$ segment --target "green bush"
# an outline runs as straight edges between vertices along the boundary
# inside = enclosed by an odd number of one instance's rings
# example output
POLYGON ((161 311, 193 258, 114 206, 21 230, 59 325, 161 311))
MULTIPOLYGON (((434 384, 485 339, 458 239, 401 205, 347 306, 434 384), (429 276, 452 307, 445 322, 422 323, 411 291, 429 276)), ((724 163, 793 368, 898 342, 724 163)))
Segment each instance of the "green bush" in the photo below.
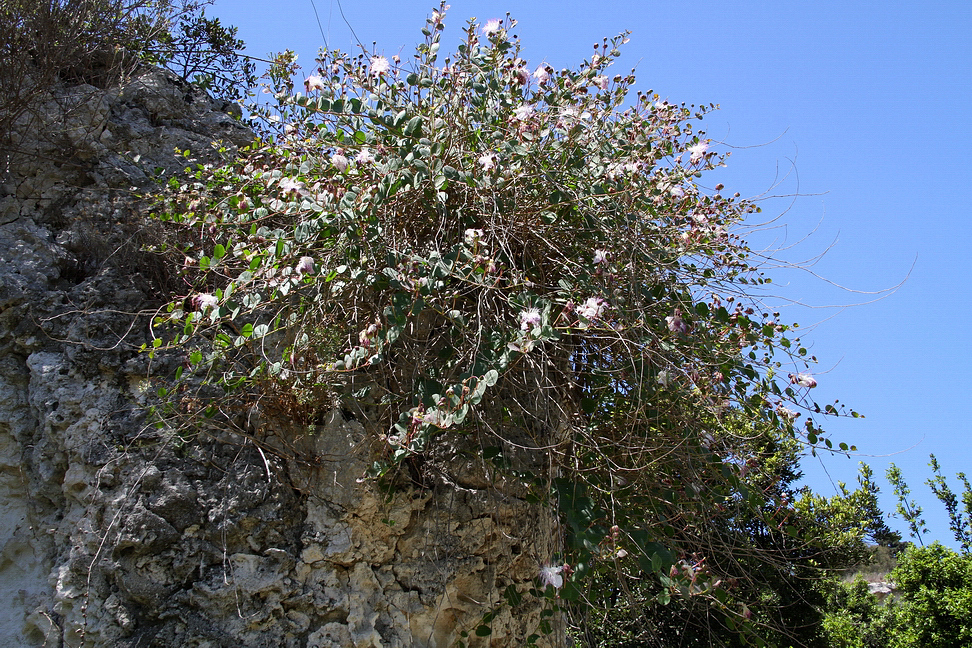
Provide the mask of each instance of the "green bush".
POLYGON ((823 630, 827 638, 827 645, 833 648, 885 648, 890 645, 898 624, 894 599, 889 599, 886 604, 879 603, 875 597, 869 593, 868 584, 863 578, 859 577, 852 581, 835 586, 828 606, 831 611, 823 620, 823 630))
MULTIPOLYGON (((882 647, 902 648, 914 646, 931 647, 972 646, 972 556, 969 552, 972 497, 968 481, 962 472, 957 475, 964 488, 960 497, 954 493, 941 473, 937 460, 932 454, 930 462, 934 477, 926 482, 946 509, 954 537, 962 551, 958 553, 936 542, 926 546, 910 545, 900 553, 901 542, 889 542, 888 546, 896 552, 897 564, 888 576, 896 589, 885 605, 880 605, 874 596, 868 594, 866 584, 861 578, 838 589, 825 608, 824 628, 830 647, 882 647)), ((922 542, 926 530, 922 509, 910 499, 910 490, 900 470, 892 464, 888 471, 888 478, 898 499, 897 511, 907 523, 912 536, 922 542)))
POLYGON ((931 648, 952 648, 962 646, 972 646, 972 554, 961 555, 936 542, 926 547, 912 547, 902 555, 891 577, 897 588, 896 596, 901 598, 897 613, 898 630, 891 645, 897 648, 916 646, 931 648))
POLYGON ((824 627, 829 646, 836 648, 910 648, 916 646, 931 648, 952 648, 972 646, 972 556, 955 552, 936 542, 926 547, 909 546, 898 558, 898 564, 889 576, 896 590, 883 604, 867 591, 867 583, 861 578, 839 587, 828 604, 824 627))
MULTIPOLYGON (((530 593, 577 619, 619 597, 633 614, 676 600, 716 618, 722 629, 759 639, 762 630, 785 631, 786 616, 769 614, 753 623, 751 609, 771 609, 758 582, 767 569, 786 574, 800 552, 823 556, 814 525, 794 524, 793 495, 775 487, 778 447, 797 454, 806 445, 830 448, 816 414, 841 414, 837 406, 812 401, 811 358, 790 326, 760 304, 769 280, 737 230, 760 209, 702 178, 725 160, 696 124, 712 108, 669 104, 651 93, 633 93, 634 74, 610 71, 628 36, 605 39, 579 68, 558 70, 522 60, 511 20, 469 24, 455 54, 439 52, 445 5, 428 18, 415 58, 408 64, 373 53, 321 52, 316 72, 295 82, 293 54, 281 55, 267 75, 273 106, 261 108, 269 135, 244 156, 219 168, 199 167, 190 182, 174 181, 160 218, 172 224, 174 256, 191 288, 155 317, 156 347, 182 358, 158 425, 186 438, 209 426, 240 425, 233 413, 259 410, 311 428, 335 407, 354 416, 373 432, 371 477, 397 487, 423 487, 449 476, 451 458, 479 462, 505 491, 551 507, 562 521, 557 553, 534 557, 543 567, 530 591, 505 591, 506 601, 530 593)), ((635 619, 632 637, 641 640, 652 629, 635 619)), ((553 631, 548 619, 536 631, 553 631)))

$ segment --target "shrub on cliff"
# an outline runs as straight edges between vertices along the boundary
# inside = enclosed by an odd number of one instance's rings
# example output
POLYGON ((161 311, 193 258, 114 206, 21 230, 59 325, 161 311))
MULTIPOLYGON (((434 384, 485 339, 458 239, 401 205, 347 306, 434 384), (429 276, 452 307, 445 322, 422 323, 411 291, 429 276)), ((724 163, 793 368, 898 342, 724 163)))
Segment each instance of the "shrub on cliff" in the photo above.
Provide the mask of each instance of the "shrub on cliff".
POLYGON ((0 5, 0 150, 16 147, 16 142, 7 141, 10 130, 38 97, 48 92, 61 80, 105 88, 127 75, 143 62, 164 65, 222 98, 239 101, 255 81, 253 64, 238 54, 245 44, 236 37, 236 28, 222 26, 218 20, 206 19, 203 9, 208 0, 5 0, 0 5))
MULTIPOLYGON (((611 70, 627 36, 606 40, 576 69, 557 70, 521 59, 511 20, 466 25, 464 42, 448 57, 439 51, 445 5, 428 18, 415 58, 407 63, 375 53, 322 52, 314 73, 296 82, 294 56, 282 54, 267 75, 271 104, 261 108, 270 133, 244 156, 219 168, 199 167, 189 182, 174 181, 162 218, 171 223, 188 290, 157 315, 155 348, 170 347, 184 353, 171 406, 158 423, 190 435, 214 419, 232 425, 257 409, 310 425, 338 406, 374 430, 372 477, 391 483, 407 478, 421 485, 436 482, 443 456, 465 455, 481 463, 506 492, 549 504, 560 517, 557 555, 538 556, 538 578, 532 591, 505 591, 507 601, 531 593, 574 611, 626 596, 638 610, 634 589, 662 606, 675 597, 701 605, 720 627, 761 642, 751 609, 760 607, 756 565, 773 565, 782 575, 829 550, 814 524, 795 524, 794 502, 772 485, 779 447, 827 446, 816 415, 840 413, 837 406, 813 403, 811 359, 790 326, 760 305, 767 279, 738 231, 759 207, 702 180, 726 158, 695 124, 712 108, 669 104, 650 92, 633 94, 634 74, 611 70)), ((859 541, 867 532, 848 530, 847 542, 859 541)), ((757 623, 781 623, 770 614, 757 623)), ((488 613, 479 631, 489 634, 488 613)), ((554 630, 548 619, 537 633, 554 630)))

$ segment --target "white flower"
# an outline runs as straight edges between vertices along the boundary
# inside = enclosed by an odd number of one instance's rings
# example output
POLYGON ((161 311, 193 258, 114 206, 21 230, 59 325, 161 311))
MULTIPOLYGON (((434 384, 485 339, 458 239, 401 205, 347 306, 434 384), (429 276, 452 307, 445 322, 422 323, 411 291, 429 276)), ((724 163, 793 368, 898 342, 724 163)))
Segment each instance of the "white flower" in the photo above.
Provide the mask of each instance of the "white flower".
POLYGON ((549 81, 550 75, 545 66, 542 64, 537 67, 537 68, 533 74, 534 79, 536 80, 539 85, 545 85, 549 81))
POLYGON ((315 267, 315 263, 313 258, 309 256, 301 256, 295 268, 296 272, 299 274, 312 273, 315 267))
POLYGON ((496 164, 496 155, 493 153, 487 153, 479 157, 478 162, 482 166, 484 170, 488 171, 494 168, 496 164))
POLYGON ((624 175, 635 175, 639 170, 639 165, 634 162, 629 162, 623 163, 617 162, 613 162, 608 165, 605 174, 610 180, 614 180, 624 175))
POLYGON ((479 243, 483 236, 483 229, 478 229, 470 228, 464 231, 464 241, 467 246, 473 247, 479 243))
POLYGON ((796 412, 791 410, 780 404, 777 408, 777 412, 780 417, 785 419, 789 421, 793 421, 799 414, 796 412))
POLYGON ((534 108, 532 104, 523 104, 514 110, 514 116, 517 120, 521 121, 525 121, 529 119, 533 116, 535 112, 534 108))
POLYGON ((359 343, 365 348, 370 348, 377 333, 379 328, 377 324, 372 323, 364 330, 359 333, 359 343))
POLYGON ((450 428, 455 420, 445 412, 435 409, 431 409, 424 414, 423 419, 423 423, 443 429, 450 428))
POLYGON ((280 179, 278 185, 284 193, 298 192, 302 189, 303 185, 302 183, 291 178, 285 177, 280 179))
POLYGON ((531 75, 529 71, 525 67, 520 67, 515 72, 517 80, 521 85, 525 85, 529 82, 531 75))
POLYGON ((577 108, 572 106, 568 106, 561 109, 559 116, 558 115, 557 127, 563 129, 567 129, 574 125, 578 119, 588 119, 592 116, 589 111, 579 112, 577 108))
POLYGON ((593 262, 596 265, 607 263, 608 251, 604 250, 595 250, 593 262))
POLYGON ((346 170, 349 164, 348 158, 340 152, 339 152, 332 155, 331 162, 334 167, 340 171, 346 170))
POLYGON ((358 164, 363 165, 370 164, 374 162, 375 158, 368 148, 363 148, 358 154, 355 158, 355 160, 358 164))
POLYGON ((595 85, 602 90, 607 90, 609 86, 609 77, 601 75, 593 78, 592 80, 594 85, 595 85))
POLYGON ((501 28, 501 22, 498 18, 489 20, 482 26, 481 31, 483 34, 488 36, 495 34, 499 32, 501 28))
POLYGON ((588 321, 593 321, 602 315, 603 311, 607 306, 605 300, 599 297, 590 297, 582 305, 577 308, 577 313, 584 319, 588 321))
POLYGON ((434 10, 432 12, 432 22, 436 23, 440 23, 442 21, 446 11, 451 7, 447 4, 441 7, 442 11, 434 10))
POLYGON ((563 575, 562 577, 563 566, 543 566, 540 571, 540 579, 544 585, 550 585, 559 590, 563 585, 563 575))
POLYGON ((526 331, 530 330, 534 327, 540 325, 541 321, 541 315, 539 310, 535 308, 530 308, 520 312, 520 326, 521 330, 526 331))
POLYGON ((558 119, 557 126, 561 128, 566 128, 572 125, 578 114, 577 108, 570 106, 561 109, 558 119))
POLYGON ((708 148, 708 142, 701 141, 696 144, 688 148, 691 155, 690 158, 690 164, 697 164, 703 157, 708 148))
POLYGON ((390 71, 390 65, 388 59, 383 56, 373 56, 370 61, 371 67, 370 74, 377 77, 390 71))
POLYGON ((673 315, 666 317, 667 326, 670 331, 683 334, 688 334, 690 330, 690 325, 681 318, 680 310, 676 309, 673 315))
POLYGON ((805 373, 800 373, 796 374, 790 374, 789 376, 791 384, 797 384, 803 387, 810 388, 814 388, 817 386, 817 382, 812 375, 805 373))
POLYGON ((214 295, 207 293, 199 293, 193 297, 192 301, 199 311, 204 312, 209 309, 217 308, 218 302, 218 298, 214 295))
POLYGON ((325 90, 325 85, 323 80, 320 76, 312 75, 306 78, 304 82, 306 92, 309 93, 313 90, 321 91, 325 90))

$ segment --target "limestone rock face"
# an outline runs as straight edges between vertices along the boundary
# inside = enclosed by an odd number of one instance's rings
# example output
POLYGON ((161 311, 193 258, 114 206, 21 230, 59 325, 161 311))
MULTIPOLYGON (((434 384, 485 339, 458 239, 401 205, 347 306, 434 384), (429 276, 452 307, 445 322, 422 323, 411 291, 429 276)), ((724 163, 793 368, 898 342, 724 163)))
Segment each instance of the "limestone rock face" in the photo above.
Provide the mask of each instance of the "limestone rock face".
POLYGON ((501 602, 498 594, 510 585, 525 593, 552 550, 553 524, 541 508, 491 485, 484 465, 467 455, 429 484, 386 495, 362 479, 376 432, 336 412, 318 425, 302 430, 286 421, 263 420, 250 431, 212 430, 186 441, 165 435, 148 424, 147 410, 160 383, 139 347, 147 338, 150 314, 164 299, 169 274, 142 246, 152 241, 154 226, 145 219, 157 177, 179 173, 189 160, 215 161, 214 141, 231 151, 253 138, 232 111, 167 72, 146 67, 115 89, 72 84, 53 88, 18 120, 6 139, 0 190, 0 597, 0 646, 155 646, 452 647, 467 630, 466 645, 516 645, 537 626, 541 604, 528 595, 518 607, 502 606, 486 639, 472 631, 501 602))
POLYGON ((896 588, 894 584, 890 582, 883 582, 872 582, 868 583, 868 593, 874 595, 879 602, 894 594, 896 588))

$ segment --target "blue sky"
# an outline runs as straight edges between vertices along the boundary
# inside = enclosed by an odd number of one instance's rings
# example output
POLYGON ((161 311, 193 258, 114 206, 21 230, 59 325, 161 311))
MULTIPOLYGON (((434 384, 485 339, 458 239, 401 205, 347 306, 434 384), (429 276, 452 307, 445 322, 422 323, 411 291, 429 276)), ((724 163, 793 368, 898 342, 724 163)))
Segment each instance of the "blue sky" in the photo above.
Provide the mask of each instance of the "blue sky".
MULTIPOLYGON (((455 45, 467 18, 502 18, 511 10, 529 62, 572 67, 591 55, 593 43, 629 29, 632 37, 615 69, 620 74, 635 66, 639 90, 653 89, 672 103, 721 104, 703 123, 717 150, 732 151, 729 167, 711 178, 748 197, 763 196, 763 213, 776 227, 752 235, 754 244, 788 248, 777 255, 790 263, 820 257, 808 271, 772 271, 784 321, 800 322, 818 360, 816 399, 822 404, 838 398, 867 417, 830 421, 831 438, 858 446, 857 456, 805 460, 806 483, 822 494, 834 494, 837 480, 855 484, 858 460, 870 463, 879 479, 884 510, 894 510, 894 498, 882 475, 891 461, 901 467, 926 514, 932 538, 954 545, 943 510, 925 485, 929 452, 936 454, 946 476, 972 469, 972 440, 966 418, 972 405, 972 222, 967 194, 972 185, 972 5, 965 2, 692 2, 501 2, 454 0, 448 15, 445 51, 455 45)), ((432 2, 315 0, 321 28, 310 0, 276 0, 272 6, 252 0, 218 0, 208 13, 236 26, 254 57, 292 48, 309 73, 325 35, 330 46, 358 53, 351 29, 360 41, 386 55, 411 55, 432 2)))

